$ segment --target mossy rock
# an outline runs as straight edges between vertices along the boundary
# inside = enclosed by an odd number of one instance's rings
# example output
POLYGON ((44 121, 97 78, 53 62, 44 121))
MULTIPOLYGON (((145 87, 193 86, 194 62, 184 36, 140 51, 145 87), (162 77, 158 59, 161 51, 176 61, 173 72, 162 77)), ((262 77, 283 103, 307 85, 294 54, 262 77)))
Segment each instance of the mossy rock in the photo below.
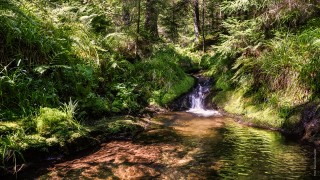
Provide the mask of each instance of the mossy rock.
POLYGON ((166 105, 168 104, 180 96, 188 92, 194 85, 195 81, 193 77, 188 76, 181 81, 175 85, 167 92, 162 96, 161 103, 162 105, 166 105))

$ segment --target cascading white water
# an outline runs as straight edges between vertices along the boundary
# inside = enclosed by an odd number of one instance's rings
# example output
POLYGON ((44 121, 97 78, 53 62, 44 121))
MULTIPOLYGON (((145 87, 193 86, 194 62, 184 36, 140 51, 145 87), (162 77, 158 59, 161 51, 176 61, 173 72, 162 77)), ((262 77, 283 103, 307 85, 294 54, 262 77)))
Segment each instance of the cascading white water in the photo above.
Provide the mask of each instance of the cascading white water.
POLYGON ((201 85, 199 84, 196 89, 194 94, 193 92, 190 96, 191 102, 191 109, 203 109, 203 99, 204 93, 203 95, 202 89, 203 89, 201 85))
POLYGON ((187 112, 193 113, 198 115, 207 117, 209 116, 220 115, 220 113, 218 111, 214 110, 206 110, 204 105, 204 101, 206 96, 206 93, 208 93, 210 89, 209 88, 210 86, 203 85, 203 86, 199 83, 198 85, 189 96, 191 107, 187 112))

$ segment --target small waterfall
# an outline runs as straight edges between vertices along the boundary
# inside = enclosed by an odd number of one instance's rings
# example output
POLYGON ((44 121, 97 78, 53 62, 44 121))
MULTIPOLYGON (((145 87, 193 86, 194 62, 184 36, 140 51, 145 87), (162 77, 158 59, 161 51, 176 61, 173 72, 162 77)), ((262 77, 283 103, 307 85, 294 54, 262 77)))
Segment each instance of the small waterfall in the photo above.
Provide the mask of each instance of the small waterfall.
POLYGON ((192 92, 189 96, 189 99, 191 107, 187 112, 193 113, 198 115, 207 117, 209 116, 220 115, 220 113, 218 111, 214 110, 209 110, 205 108, 205 99, 208 94, 209 94, 210 90, 210 81, 208 80, 201 81, 198 79, 199 81, 197 86, 192 92))

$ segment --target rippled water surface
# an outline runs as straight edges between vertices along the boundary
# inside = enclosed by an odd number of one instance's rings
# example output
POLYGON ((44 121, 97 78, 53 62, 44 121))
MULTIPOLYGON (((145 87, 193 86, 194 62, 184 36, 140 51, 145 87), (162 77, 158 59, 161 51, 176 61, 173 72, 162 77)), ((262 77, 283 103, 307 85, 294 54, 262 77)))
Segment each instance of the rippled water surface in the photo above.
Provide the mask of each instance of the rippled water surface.
POLYGON ((314 175, 313 164, 314 160, 312 148, 302 146, 286 140, 283 136, 276 132, 256 129, 235 123, 232 119, 225 117, 199 117, 190 113, 182 112, 174 112, 161 115, 155 118, 154 124, 149 131, 142 134, 134 142, 128 141, 114 141, 109 143, 103 144, 100 150, 81 158, 58 164, 48 169, 48 173, 39 177, 43 179, 52 178, 71 178, 79 177, 91 179, 181 179, 300 179, 306 179, 314 175))
POLYGON ((263 179, 278 178, 294 179, 310 177, 314 175, 313 165, 314 167, 313 150, 309 147, 305 147, 286 140, 280 133, 272 131, 261 130, 244 126, 234 122, 232 119, 223 117, 194 117, 185 113, 171 113, 173 114, 163 115, 162 120, 166 122, 168 126, 173 127, 177 132, 183 136, 183 140, 186 146, 192 146, 200 149, 194 156, 194 161, 192 165, 203 167, 203 173, 207 173, 206 178, 215 177, 227 178, 242 177, 263 179))

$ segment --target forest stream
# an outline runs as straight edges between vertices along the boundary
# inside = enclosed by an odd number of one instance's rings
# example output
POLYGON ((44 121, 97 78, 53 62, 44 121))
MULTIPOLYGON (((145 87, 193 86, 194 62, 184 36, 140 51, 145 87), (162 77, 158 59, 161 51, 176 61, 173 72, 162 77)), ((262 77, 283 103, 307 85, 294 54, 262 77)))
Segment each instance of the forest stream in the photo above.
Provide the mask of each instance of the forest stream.
POLYGON ((124 180, 149 179, 182 180, 213 179, 247 179, 251 180, 272 179, 320 179, 320 0, 22 0, 0 0, 0 180, 34 179, 55 180, 119 179, 124 180))
POLYGON ((38 176, 39 179, 236 179, 294 179, 311 177, 320 173, 314 170, 314 151, 312 147, 300 145, 287 139, 278 132, 253 128, 236 123, 233 119, 223 115, 214 110, 206 110, 203 104, 207 87, 199 84, 189 96, 191 107, 188 111, 173 112, 157 115, 148 131, 142 133, 133 141, 112 141, 104 144, 96 151, 86 155, 53 165, 45 170, 45 172, 38 176))

